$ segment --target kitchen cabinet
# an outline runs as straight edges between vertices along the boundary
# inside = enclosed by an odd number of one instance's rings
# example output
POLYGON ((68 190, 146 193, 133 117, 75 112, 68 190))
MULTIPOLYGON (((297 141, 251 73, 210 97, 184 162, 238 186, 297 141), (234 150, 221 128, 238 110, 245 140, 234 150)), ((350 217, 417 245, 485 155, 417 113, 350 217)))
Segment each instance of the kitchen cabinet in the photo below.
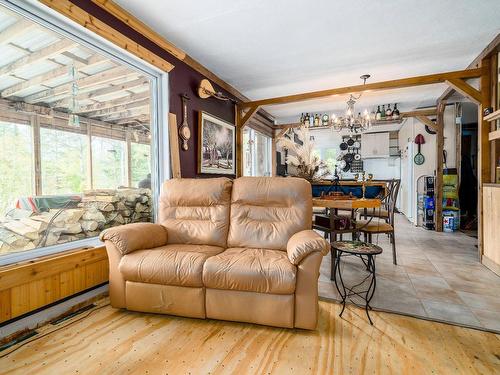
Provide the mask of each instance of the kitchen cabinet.
POLYGON ((363 159, 372 158, 388 158, 390 155, 389 147, 390 145, 390 138, 388 132, 381 133, 363 133, 361 136, 361 155, 363 159))

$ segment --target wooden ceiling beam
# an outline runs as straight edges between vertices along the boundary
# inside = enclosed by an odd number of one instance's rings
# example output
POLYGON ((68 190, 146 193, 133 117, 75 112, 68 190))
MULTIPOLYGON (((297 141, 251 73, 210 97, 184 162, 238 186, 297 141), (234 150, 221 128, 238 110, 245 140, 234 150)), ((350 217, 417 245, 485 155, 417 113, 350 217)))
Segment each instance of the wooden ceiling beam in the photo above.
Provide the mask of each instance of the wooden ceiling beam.
POLYGON ((68 0, 40 0, 40 2, 54 10, 59 12, 86 28, 94 32, 100 36, 140 58, 150 63, 164 71, 169 72, 175 67, 172 64, 119 32, 104 22, 88 13, 68 0))
MULTIPOLYGON (((486 57, 490 55, 495 53, 500 52, 500 33, 495 36, 495 37, 481 52, 468 66, 467 69, 477 68, 481 65, 481 61, 486 57)), ((455 89, 452 87, 448 87, 440 97, 438 101, 446 100, 452 96, 455 92, 455 89)))
POLYGON ((78 113, 83 113, 94 112, 109 109, 121 105, 132 103, 146 99, 151 97, 150 91, 146 91, 141 93, 128 95, 120 98, 102 102, 97 103, 81 107, 78 113))
POLYGON ((134 121, 139 122, 145 125, 150 121, 150 116, 148 115, 141 115, 137 117, 136 117, 121 119, 117 121, 113 122, 113 124, 122 125, 130 124, 134 122, 134 121))
POLYGON ((144 107, 149 106, 150 102, 149 97, 140 101, 138 101, 109 108, 98 111, 92 112, 87 113, 86 117, 99 117, 110 116, 126 112, 132 109, 144 107))
MULTIPOLYGON (((106 84, 114 81, 118 79, 134 75, 137 76, 137 73, 127 67, 119 66, 82 78, 76 80, 79 90, 82 90, 94 86, 106 84)), ((24 97, 23 101, 34 104, 32 103, 46 102, 55 97, 63 95, 68 96, 72 96, 72 87, 73 83, 72 81, 64 83, 50 89, 24 97)))
MULTIPOLYGON (((428 108, 424 109, 419 109, 412 111, 405 112, 401 112, 400 115, 403 118, 416 117, 421 116, 421 117, 437 115, 437 108, 428 108)), ((296 128, 302 126, 302 124, 300 123, 289 123, 285 124, 276 124, 273 128, 277 130, 279 129, 283 129, 296 128)))
POLYGON ((75 62, 79 62, 83 64, 87 64, 87 59, 81 57, 73 53, 68 51, 65 51, 60 54, 70 59, 75 62))
MULTIPOLYGON (((259 106, 252 106, 254 107, 250 107, 247 111, 241 118, 240 122, 238 125, 239 127, 244 128, 246 124, 256 112, 259 108, 259 106)), ((238 108, 237 106, 237 110, 240 110, 239 106, 238 108)))
POLYGON ((462 79, 451 79, 446 81, 448 85, 471 101, 477 104, 481 103, 482 96, 481 92, 470 85, 462 79))
POLYGON ((4 45, 8 44, 16 37, 20 35, 24 34, 37 25, 30 20, 22 19, 13 24, 5 29, 0 33, 0 45, 4 45))
POLYGON ((148 26, 112 1, 106 0, 91 0, 97 5, 104 9, 128 25, 135 30, 140 30, 141 34, 153 41, 159 46, 180 60, 184 59, 187 54, 166 40, 148 26))
POLYGON ((437 115, 437 108, 435 107, 433 108, 417 109, 413 111, 403 112, 401 113, 401 117, 406 118, 420 116, 430 116, 437 115))
MULTIPOLYGON (((149 85, 149 79, 144 77, 139 78, 119 85, 110 85, 112 86, 96 89, 96 90, 83 93, 77 95, 77 100, 82 100, 95 99, 99 97, 118 92, 136 88, 146 85, 149 85)), ((68 98, 67 98, 50 105, 56 108, 61 107, 67 104, 68 98)))
POLYGON ((481 67, 476 69, 472 69, 434 74, 393 80, 337 88, 298 94, 284 96, 242 103, 240 108, 251 108, 256 106, 284 104, 309 100, 325 97, 337 95, 363 92, 368 91, 375 91, 402 88, 441 83, 443 83, 447 80, 454 79, 475 78, 481 76, 482 71, 481 67))
MULTIPOLYGON (((64 65, 64 66, 59 67, 39 75, 20 83, 18 83, 3 90, 0 94, 3 98, 15 96, 24 90, 28 89, 32 87, 42 85, 48 81, 60 78, 69 75, 69 66, 64 65)), ((77 61, 76 60, 73 64, 77 69, 86 68, 98 65, 110 60, 98 55, 94 55, 89 58, 85 64, 77 61)))
POLYGON ((101 121, 110 122, 127 119, 133 119, 142 115, 146 115, 149 114, 149 103, 146 103, 139 107, 133 109, 127 110, 123 112, 112 115, 102 116, 100 116, 101 121))
POLYGON ((437 124, 426 116, 415 116, 415 118, 423 124, 428 126, 430 128, 435 131, 437 130, 437 124))
MULTIPOLYGON (((113 1, 109 0, 90 0, 110 14, 129 26, 169 53, 177 58, 196 71, 200 73, 213 82, 218 86, 239 100, 245 102, 250 101, 250 99, 195 60, 184 51, 173 44, 137 18, 125 9, 120 6, 113 1)), ((267 117, 274 120, 274 117, 261 108, 258 112, 262 112, 267 117)))
POLYGON ((32 53, 32 54, 25 56, 10 63, 1 67, 0 68, 0 78, 9 75, 14 74, 17 70, 26 66, 27 65, 34 64, 42 60, 45 60, 60 54, 60 53, 78 45, 77 43, 71 40, 64 39, 32 53))

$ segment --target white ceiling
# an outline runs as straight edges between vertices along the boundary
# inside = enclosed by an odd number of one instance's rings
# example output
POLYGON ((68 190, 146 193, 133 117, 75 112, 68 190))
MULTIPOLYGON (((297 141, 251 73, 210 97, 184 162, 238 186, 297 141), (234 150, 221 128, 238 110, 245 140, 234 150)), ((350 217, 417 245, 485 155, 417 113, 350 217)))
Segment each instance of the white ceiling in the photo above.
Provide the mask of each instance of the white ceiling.
MULTIPOLYGON (((122 6, 251 99, 257 99, 357 84, 362 73, 372 74, 371 82, 460 69, 465 68, 500 31, 500 0, 384 0, 360 0, 354 1, 320 0, 311 1, 301 0, 211 0, 197 1, 173 0, 162 2, 155 0, 115 0, 122 6)), ((398 91, 396 96, 387 93, 381 94, 369 104, 400 102, 403 109, 432 104, 443 91, 442 85, 398 91)), ((302 112, 328 111, 343 109, 346 96, 326 100, 282 106, 266 107, 268 111, 280 120, 296 116, 302 112)))

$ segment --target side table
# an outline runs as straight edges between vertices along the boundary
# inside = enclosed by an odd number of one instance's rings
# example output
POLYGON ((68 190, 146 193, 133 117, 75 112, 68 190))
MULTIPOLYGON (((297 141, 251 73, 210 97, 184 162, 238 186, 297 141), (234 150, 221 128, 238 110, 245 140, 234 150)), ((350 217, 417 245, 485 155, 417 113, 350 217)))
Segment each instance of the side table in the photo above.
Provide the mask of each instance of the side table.
POLYGON ((371 308, 369 304, 374 294, 376 286, 376 279, 375 256, 382 253, 382 248, 376 245, 359 241, 335 241, 331 243, 333 255, 334 263, 333 279, 337 289, 342 299, 343 306, 339 316, 341 317, 345 309, 346 301, 348 298, 353 303, 357 305, 350 297, 355 296, 361 297, 365 302, 365 309, 369 322, 373 325, 369 312, 371 308), (361 258, 369 274, 359 283, 350 287, 346 286, 342 277, 341 259, 346 256, 355 256, 361 258), (367 290, 356 290, 364 284, 369 280, 369 285, 367 290))

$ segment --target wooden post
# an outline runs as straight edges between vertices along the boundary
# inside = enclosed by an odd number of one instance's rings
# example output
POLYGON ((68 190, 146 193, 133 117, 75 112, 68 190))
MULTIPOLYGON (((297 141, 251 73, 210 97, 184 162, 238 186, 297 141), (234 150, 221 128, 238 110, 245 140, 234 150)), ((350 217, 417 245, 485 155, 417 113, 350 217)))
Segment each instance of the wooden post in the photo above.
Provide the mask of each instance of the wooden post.
POLYGON ((484 246, 483 219, 484 221, 483 208, 483 184, 491 181, 490 146, 489 136, 490 128, 490 123, 484 120, 483 110, 491 105, 491 81, 490 58, 485 58, 481 60, 482 74, 480 78, 481 102, 478 108, 478 183, 478 210, 477 214, 478 218, 478 249, 480 261, 482 259, 484 246))
POLYGON ((444 138, 444 113, 446 101, 439 101, 437 108, 437 119, 436 123, 437 127, 436 132, 436 165, 435 188, 435 227, 437 232, 442 232, 443 228, 442 210, 443 190, 443 160, 444 138))
POLYGON ((92 138, 92 124, 91 120, 87 120, 87 138, 88 142, 87 151, 88 149, 87 156, 87 177, 88 181, 87 184, 88 189, 92 190, 93 188, 93 165, 92 138))
MULTIPOLYGON (((494 53, 496 54, 491 55, 490 62, 490 92, 491 96, 490 105, 494 110, 498 110, 498 99, 497 97, 498 93, 497 89, 498 81, 498 54, 494 53)), ((496 179, 496 169, 497 163, 500 157, 500 147, 497 146, 498 141, 489 142, 490 148, 490 181, 495 183, 496 179)), ((496 131, 496 121, 492 121, 490 124, 490 131, 496 131)))
POLYGON ((33 156, 34 184, 34 191, 35 195, 42 195, 42 188, 41 165, 41 156, 40 133, 40 123, 38 115, 31 115, 30 119, 32 131, 32 139, 34 158, 33 156))
POLYGON ((126 150, 126 168, 125 170, 126 174, 125 179, 128 187, 132 187, 132 168, 131 141, 131 137, 130 133, 127 129, 125 132, 126 150))

